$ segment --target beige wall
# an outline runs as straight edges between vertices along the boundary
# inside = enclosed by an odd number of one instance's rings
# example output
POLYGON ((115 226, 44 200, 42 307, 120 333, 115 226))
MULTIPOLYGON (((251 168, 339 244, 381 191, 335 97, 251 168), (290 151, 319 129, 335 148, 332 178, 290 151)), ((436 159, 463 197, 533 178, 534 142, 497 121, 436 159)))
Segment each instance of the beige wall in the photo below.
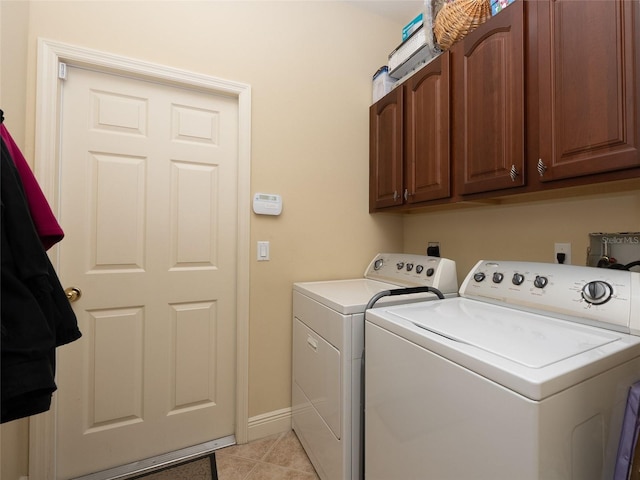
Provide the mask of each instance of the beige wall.
MULTIPOLYGON (((522 260, 546 262, 554 262, 554 243, 572 243, 572 264, 585 266, 589 241, 588 234, 595 232, 611 232, 640 231, 640 181, 627 181, 588 189, 589 193, 561 198, 467 208, 450 211, 407 216, 404 221, 404 251, 412 253, 425 253, 428 241, 440 241, 442 255, 456 260, 459 283, 478 260, 522 260)), ((559 191, 556 196, 563 197, 559 191)))
POLYGON ((25 1, 16 1, 0 0, 0 106, 4 111, 6 115, 5 123, 10 129, 13 139, 20 145, 24 145, 26 114, 25 107, 27 87, 26 82, 27 56, 27 40, 29 7, 30 3, 25 1))
MULTIPOLYGON (((2 1, 2 90, 0 98, 9 129, 30 161, 34 152, 36 53, 39 37, 250 84, 252 88, 252 151, 251 192, 281 193, 285 205, 281 217, 251 217, 249 417, 290 407, 291 335, 291 290, 293 281, 361 276, 365 266, 377 251, 396 251, 402 248, 402 218, 397 216, 372 217, 368 213, 368 113, 371 97, 371 77, 400 39, 400 25, 346 3, 334 1, 127 1, 2 1), (255 246, 258 239, 271 241, 271 262, 255 262, 255 246)), ((2 472, 5 480, 14 480, 27 473, 27 422, 18 422, 2 429, 2 472)))

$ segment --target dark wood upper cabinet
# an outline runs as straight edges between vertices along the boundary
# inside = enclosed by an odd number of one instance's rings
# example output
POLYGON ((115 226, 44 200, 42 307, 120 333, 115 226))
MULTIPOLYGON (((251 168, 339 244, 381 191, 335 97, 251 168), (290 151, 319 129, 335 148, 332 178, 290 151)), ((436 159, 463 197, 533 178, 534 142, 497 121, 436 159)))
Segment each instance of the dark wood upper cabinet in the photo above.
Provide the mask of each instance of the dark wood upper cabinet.
POLYGON ((440 199, 449 197, 451 189, 450 164, 449 117, 450 106, 449 52, 444 52, 387 95, 370 107, 370 211, 440 199))
POLYGON ((625 0, 603 0, 591 1, 556 0, 536 2, 538 22, 539 156, 537 170, 542 182, 583 176, 640 166, 639 144, 640 130, 638 103, 640 76, 640 2, 625 0))
POLYGON ((491 199, 519 193, 532 193, 640 177, 640 0, 516 0, 403 82, 370 109, 370 211, 390 210, 407 211, 437 204, 491 199))
POLYGON ((463 195, 517 187, 525 184, 525 168, 524 142, 525 120, 524 83, 524 2, 520 1, 511 5, 472 32, 452 47, 453 107, 453 158, 455 169, 457 193, 463 195))
POLYGON ((369 207, 370 211, 403 204, 403 88, 399 86, 370 107, 370 140, 369 207))
POLYGON ((410 204, 450 197, 451 191, 450 156, 450 105, 449 52, 445 52, 408 79, 405 84, 405 116, 404 127, 405 147, 404 151, 405 171, 405 201, 410 204))

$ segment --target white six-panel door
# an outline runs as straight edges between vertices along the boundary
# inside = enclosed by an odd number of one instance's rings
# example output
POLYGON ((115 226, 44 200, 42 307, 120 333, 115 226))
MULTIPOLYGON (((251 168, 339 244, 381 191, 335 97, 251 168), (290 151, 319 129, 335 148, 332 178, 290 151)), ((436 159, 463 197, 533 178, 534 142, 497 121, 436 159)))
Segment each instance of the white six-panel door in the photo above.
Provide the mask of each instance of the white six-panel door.
POLYGON ((60 221, 67 233, 59 248, 59 272, 67 287, 77 287, 83 294, 73 305, 84 337, 58 350, 56 469, 58 478, 69 478, 109 468, 233 434, 235 419, 235 344, 237 235, 238 99, 73 67, 69 67, 62 85, 60 171, 60 221))

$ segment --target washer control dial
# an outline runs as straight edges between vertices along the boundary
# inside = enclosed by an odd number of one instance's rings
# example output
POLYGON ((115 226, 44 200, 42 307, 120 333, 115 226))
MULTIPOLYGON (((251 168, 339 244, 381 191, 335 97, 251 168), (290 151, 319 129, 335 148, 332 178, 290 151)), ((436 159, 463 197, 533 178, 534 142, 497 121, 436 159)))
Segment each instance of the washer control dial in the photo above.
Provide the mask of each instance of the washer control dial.
POLYGON ((493 275, 493 282, 496 283, 500 283, 502 282, 504 278, 504 274, 503 274, 499 272, 495 272, 493 275))
POLYGON ((476 282, 482 282, 485 278, 486 276, 484 272, 476 272, 473 277, 476 282))
POLYGON ((613 292, 611 285, 603 281, 591 281, 584 286, 582 290, 582 296, 587 303, 598 305, 605 303, 611 299, 613 292))
POLYGON ((521 286, 525 279, 525 276, 520 273, 514 273, 512 280, 513 285, 519 286, 520 284, 521 286))

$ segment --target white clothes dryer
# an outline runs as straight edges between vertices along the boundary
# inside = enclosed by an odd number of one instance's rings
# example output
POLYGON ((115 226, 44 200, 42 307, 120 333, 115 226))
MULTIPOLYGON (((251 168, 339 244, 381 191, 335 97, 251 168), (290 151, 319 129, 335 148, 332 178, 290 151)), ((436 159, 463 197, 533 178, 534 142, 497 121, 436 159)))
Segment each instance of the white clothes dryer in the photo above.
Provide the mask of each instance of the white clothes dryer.
MULTIPOLYGON (((384 292, 406 287, 434 287, 447 296, 457 296, 458 287, 455 262, 445 258, 406 254, 379 254, 369 264, 363 278, 329 281, 295 283, 293 287, 293 357, 292 388, 292 426, 321 480, 359 480, 362 474, 361 423, 362 412, 361 373, 364 342, 364 311, 370 300, 384 292)), ((415 294, 380 298, 377 305, 393 305, 438 298, 432 293, 415 294)))
POLYGON ((365 326, 366 369, 365 415, 365 479, 440 480, 595 480, 612 479, 627 394, 631 385, 640 379, 640 273, 556 264, 480 261, 468 274, 459 291, 460 296, 443 302, 426 302, 367 310, 365 326))

